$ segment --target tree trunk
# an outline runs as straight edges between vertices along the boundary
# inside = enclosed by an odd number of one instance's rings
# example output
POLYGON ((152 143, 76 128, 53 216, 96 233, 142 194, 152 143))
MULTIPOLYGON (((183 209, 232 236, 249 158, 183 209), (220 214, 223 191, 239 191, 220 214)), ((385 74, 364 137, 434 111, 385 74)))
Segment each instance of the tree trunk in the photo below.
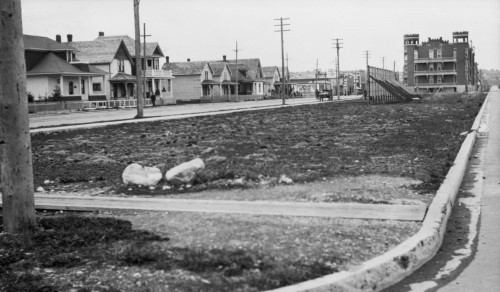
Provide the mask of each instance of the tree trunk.
POLYGON ((29 131, 28 106, 26 87, 26 74, 20 0, 0 0, 0 134, 0 178, 2 194, 3 214, 3 230, 12 233, 19 233, 35 227, 34 191, 30 135, 29 131))

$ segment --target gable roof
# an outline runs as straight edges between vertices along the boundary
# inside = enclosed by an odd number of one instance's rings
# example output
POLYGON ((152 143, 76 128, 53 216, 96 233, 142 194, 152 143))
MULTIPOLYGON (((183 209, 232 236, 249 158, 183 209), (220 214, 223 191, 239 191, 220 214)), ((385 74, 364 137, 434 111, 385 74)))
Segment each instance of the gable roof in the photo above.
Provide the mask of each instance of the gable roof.
POLYGON ((221 62, 210 62, 209 64, 211 67, 213 72, 213 76, 221 76, 223 72, 225 67, 226 67, 227 63, 221 62))
POLYGON ((118 51, 121 47, 124 49, 125 53, 129 59, 131 59, 130 54, 123 40, 119 39, 103 39, 100 40, 77 42, 70 43, 75 47, 76 51, 76 58, 80 61, 91 63, 111 63, 115 57, 118 51))
MULTIPOLYGON (((123 40, 130 54, 134 57, 135 55, 135 39, 127 35, 119 35, 117 36, 100 36, 94 40, 96 41, 117 40, 123 40)), ((146 57, 165 57, 160 47, 158 42, 149 42, 151 43, 146 42, 146 57)), ((145 44, 141 43, 141 51, 140 53, 142 57, 144 54, 144 45, 145 44)))
POLYGON ((172 71, 172 75, 201 75, 202 72, 205 66, 208 62, 204 61, 191 61, 189 62, 173 62, 165 63, 162 67, 163 70, 170 70, 172 71))
POLYGON ((77 75, 93 75, 93 76, 106 74, 107 73, 87 64, 80 64, 84 70, 80 69, 79 66, 68 63, 67 61, 59 57, 53 53, 49 52, 30 70, 27 73, 27 75, 47 75, 54 74, 77 75), (89 66, 86 70, 84 65, 89 66))
MULTIPOLYGON (((238 65, 242 64, 246 66, 249 73, 248 75, 254 78, 259 78, 263 77, 262 69, 260 61, 260 59, 256 58, 253 58, 249 59, 238 59, 238 65)), ((236 60, 227 60, 225 61, 229 64, 236 64, 236 60)), ((216 61, 219 62, 224 62, 222 61, 216 61)))
POLYGON ((60 43, 47 37, 43 37, 31 35, 23 35, 24 45, 24 50, 31 50, 54 51, 73 51, 74 47, 67 43, 60 43))
POLYGON ((278 71, 278 75, 281 76, 280 72, 277 66, 268 66, 266 67, 262 67, 263 77, 266 78, 273 78, 276 71, 278 71))

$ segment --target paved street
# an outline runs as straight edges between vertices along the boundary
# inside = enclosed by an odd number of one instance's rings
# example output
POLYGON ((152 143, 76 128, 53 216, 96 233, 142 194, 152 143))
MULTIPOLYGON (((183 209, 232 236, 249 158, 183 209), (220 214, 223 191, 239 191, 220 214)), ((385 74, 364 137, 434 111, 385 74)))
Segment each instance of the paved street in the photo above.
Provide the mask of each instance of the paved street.
MULTIPOLYGON (((255 110, 267 108, 282 107, 282 99, 240 102, 224 103, 203 103, 168 106, 148 107, 144 109, 144 117, 141 121, 163 120, 211 114, 219 114, 238 111, 255 110)), ((64 125, 73 125, 95 123, 105 123, 99 125, 105 125, 109 122, 113 122, 112 124, 120 123, 139 122, 135 118, 137 111, 134 107, 127 109, 122 109, 96 110, 92 112, 65 112, 45 114, 38 114, 30 115, 30 128, 33 129, 51 127, 58 127, 64 125)), ((313 97, 308 97, 304 98, 287 99, 285 106, 290 106, 321 103, 313 97)), ((359 96, 342 96, 340 101, 356 99, 362 98, 359 96)), ((334 98, 334 102, 339 102, 334 98)), ((64 127, 60 129, 65 129, 69 127, 64 127)))

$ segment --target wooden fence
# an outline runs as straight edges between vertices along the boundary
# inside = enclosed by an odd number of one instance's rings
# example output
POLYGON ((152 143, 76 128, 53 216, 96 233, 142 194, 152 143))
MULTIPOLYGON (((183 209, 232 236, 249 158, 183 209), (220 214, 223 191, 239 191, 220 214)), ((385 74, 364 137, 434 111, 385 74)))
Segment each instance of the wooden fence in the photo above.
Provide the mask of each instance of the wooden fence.
POLYGON ((375 103, 392 102, 407 102, 412 100, 417 96, 408 92, 399 85, 399 73, 394 71, 373 67, 367 65, 367 85, 366 83, 367 96, 371 102, 375 103))

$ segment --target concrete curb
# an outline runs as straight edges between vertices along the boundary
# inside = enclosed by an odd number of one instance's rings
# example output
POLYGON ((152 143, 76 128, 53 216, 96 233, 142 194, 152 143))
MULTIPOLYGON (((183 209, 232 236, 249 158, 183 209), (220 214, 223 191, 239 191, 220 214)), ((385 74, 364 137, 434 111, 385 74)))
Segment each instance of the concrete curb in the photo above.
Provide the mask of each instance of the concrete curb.
POLYGON ((489 93, 478 114, 470 131, 462 145, 454 162, 431 204, 419 232, 391 250, 348 271, 344 271, 297 284, 268 291, 273 292, 352 291, 379 291, 398 282, 419 268, 435 255, 442 243, 446 225, 467 167, 469 158, 475 143, 476 135, 489 100, 489 93))

